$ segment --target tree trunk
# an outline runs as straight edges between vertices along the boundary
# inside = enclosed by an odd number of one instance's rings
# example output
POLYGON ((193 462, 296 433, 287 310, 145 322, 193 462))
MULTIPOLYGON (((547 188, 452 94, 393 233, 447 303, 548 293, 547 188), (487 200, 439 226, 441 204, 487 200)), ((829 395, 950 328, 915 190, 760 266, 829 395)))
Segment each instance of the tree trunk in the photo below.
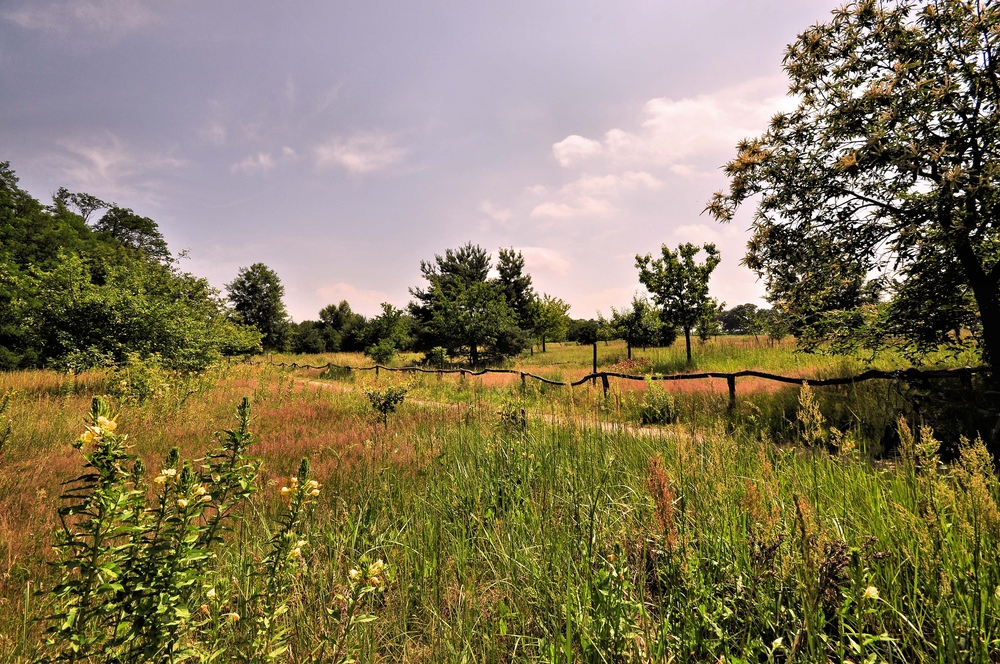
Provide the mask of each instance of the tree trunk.
POLYGON ((544 334, 541 336, 541 340, 542 352, 545 353, 546 351, 546 338, 544 334))
POLYGON ((687 361, 688 365, 692 363, 691 335, 691 327, 684 327, 686 347, 687 361))
POLYGON ((627 346, 627 359, 630 360, 632 359, 632 346, 630 341, 626 340, 627 346))
POLYGON ((478 367, 478 349, 477 344, 474 343, 470 345, 470 359, 472 366, 474 369, 478 367))

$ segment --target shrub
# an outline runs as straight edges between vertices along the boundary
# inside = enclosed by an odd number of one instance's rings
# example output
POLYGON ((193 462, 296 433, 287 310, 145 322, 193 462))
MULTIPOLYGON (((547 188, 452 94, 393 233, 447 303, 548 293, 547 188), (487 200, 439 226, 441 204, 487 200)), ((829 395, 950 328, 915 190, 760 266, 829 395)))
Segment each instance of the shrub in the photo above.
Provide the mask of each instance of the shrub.
POLYGON ((387 419, 389 414, 394 413, 398 405, 402 403, 407 392, 406 388, 390 386, 382 390, 364 390, 372 408, 383 425, 387 427, 387 419))
POLYGON ((663 387, 647 378, 647 384, 648 388, 639 410, 639 419, 642 424, 671 424, 677 420, 677 412, 675 398, 665 391, 663 387))

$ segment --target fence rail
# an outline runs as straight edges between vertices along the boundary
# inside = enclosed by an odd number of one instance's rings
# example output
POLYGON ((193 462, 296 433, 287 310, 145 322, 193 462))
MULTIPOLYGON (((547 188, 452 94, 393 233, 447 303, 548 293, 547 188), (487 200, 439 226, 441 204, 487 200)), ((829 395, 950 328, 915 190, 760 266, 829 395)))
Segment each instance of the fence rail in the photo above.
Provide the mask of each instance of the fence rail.
POLYGON ((753 370, 745 370, 734 372, 709 372, 670 374, 666 375, 657 374, 639 375, 608 371, 595 371, 574 382, 553 380, 533 373, 510 369, 491 369, 473 370, 462 368, 447 369, 412 366, 404 367, 390 367, 378 364, 368 367, 359 367, 330 363, 318 365, 267 361, 267 364, 283 368, 323 370, 336 369, 351 371, 374 371, 377 377, 380 371, 411 373, 456 374, 463 376, 481 376, 487 374, 511 374, 519 376, 523 386, 528 378, 550 385, 573 387, 600 379, 604 393, 609 392, 609 378, 637 381, 668 381, 710 379, 726 379, 728 388, 730 409, 736 406, 736 380, 745 376, 789 384, 808 385, 819 387, 853 384, 873 380, 895 380, 909 383, 922 382, 930 379, 957 378, 964 384, 969 385, 973 374, 989 373, 990 369, 986 366, 933 370, 908 369, 891 371, 869 370, 855 376, 821 379, 786 376, 753 370))

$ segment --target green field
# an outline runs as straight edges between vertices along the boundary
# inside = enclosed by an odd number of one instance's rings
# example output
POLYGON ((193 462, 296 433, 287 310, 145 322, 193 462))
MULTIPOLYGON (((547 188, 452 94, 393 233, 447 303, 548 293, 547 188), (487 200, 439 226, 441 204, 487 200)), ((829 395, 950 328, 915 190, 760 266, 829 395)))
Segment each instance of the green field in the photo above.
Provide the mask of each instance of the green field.
MULTIPOLYGON (((70 375, 43 371, 0 374, 0 391, 15 390, 0 426, 11 420, 11 434, 0 454, 0 663, 61 657, 67 661, 651 662, 996 661, 1000 656, 1000 488, 984 445, 920 427, 912 390, 886 381, 826 390, 741 382, 736 410, 729 411, 725 381, 705 380, 665 386, 615 381, 606 397, 598 386, 560 387, 510 377, 299 370, 235 363, 187 377, 150 369, 70 375), (58 536, 61 484, 82 474, 84 457, 113 449, 142 458, 142 475, 122 463, 117 482, 100 489, 120 502, 105 504, 101 544, 76 535, 77 552, 58 536), (196 459, 226 443, 243 396, 250 401, 252 445, 222 466, 185 465, 167 455, 177 446, 180 459, 196 459), (405 400, 381 424, 370 402, 389 388, 406 388, 405 400), (86 421, 93 395, 107 394, 116 426, 86 421), (205 535, 221 503, 232 504, 220 541, 205 535), (310 475, 293 484, 303 456, 310 458, 310 475), (947 464, 938 459, 938 441, 956 457, 947 464), (157 529, 126 526, 159 517, 157 529), (93 438, 73 447, 89 422, 93 438), (157 565, 140 575, 136 559, 157 565)), ((797 354, 790 345, 722 338, 696 347, 697 371, 756 369, 807 377, 849 375, 865 367, 863 361, 797 354)), ((591 348, 553 345, 510 366, 558 380, 575 380, 590 371, 591 348)), ((661 374, 685 369, 680 347, 635 352, 639 365, 661 374)), ((368 365, 361 356, 271 357, 271 361, 368 365)), ((598 346, 601 370, 624 361, 624 346, 598 346)), ((66 517, 70 534, 85 528, 80 513, 66 517)), ((975 358, 940 358, 939 366, 975 364, 975 358)), ((894 357, 876 359, 882 369, 906 366, 894 357)))

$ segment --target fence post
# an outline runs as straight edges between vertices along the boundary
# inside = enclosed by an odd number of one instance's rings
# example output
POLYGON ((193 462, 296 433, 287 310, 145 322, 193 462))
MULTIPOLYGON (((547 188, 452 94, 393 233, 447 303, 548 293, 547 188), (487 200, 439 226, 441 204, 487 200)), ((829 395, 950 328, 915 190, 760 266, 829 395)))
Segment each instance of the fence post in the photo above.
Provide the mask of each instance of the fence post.
POLYGON ((597 360, 598 346, 596 340, 593 344, 593 350, 592 373, 594 375, 591 380, 592 385, 596 385, 596 378, 598 362, 597 360))
POLYGON ((379 366, 377 363, 375 366, 375 374, 377 380, 379 376, 379 366))
POLYGON ((734 410, 736 406, 736 377, 734 373, 726 376, 729 393, 729 409, 734 410))
POLYGON ((606 372, 602 372, 601 375, 603 391, 604 397, 607 398, 609 387, 609 380, 606 372))
POLYGON ((524 371, 520 372, 521 389, 522 393, 526 391, 526 377, 524 371))

